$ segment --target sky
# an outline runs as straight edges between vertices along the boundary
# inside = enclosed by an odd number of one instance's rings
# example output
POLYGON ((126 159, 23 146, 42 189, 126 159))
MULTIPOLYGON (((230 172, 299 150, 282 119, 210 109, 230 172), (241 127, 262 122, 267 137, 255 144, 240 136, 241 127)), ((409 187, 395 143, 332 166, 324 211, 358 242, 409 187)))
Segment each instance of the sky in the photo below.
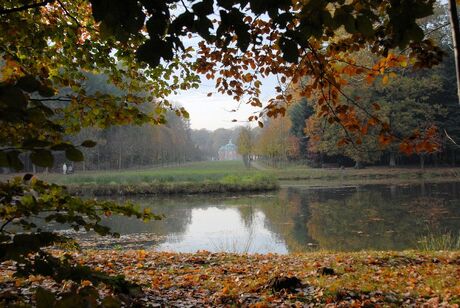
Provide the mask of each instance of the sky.
MULTIPOLYGON (((229 96, 217 93, 214 80, 207 80, 202 74, 200 88, 183 91, 167 98, 172 102, 178 103, 187 109, 190 115, 190 123, 192 129, 202 129, 215 130, 219 128, 231 128, 248 124, 247 118, 255 113, 258 114, 261 109, 236 102, 229 96), (214 94, 210 97, 206 96, 210 92, 214 94), (230 112, 236 108, 237 112, 230 112), (231 122, 234 118, 238 122, 231 122)), ((276 77, 272 76, 263 80, 259 79, 262 83, 261 92, 261 101, 263 104, 275 96, 275 88, 278 84, 276 77)), ((198 49, 198 43, 201 39, 196 36, 192 38, 184 38, 184 44, 198 49)), ((184 12, 184 8, 179 6, 172 14, 177 15, 184 12)), ((257 126, 257 123, 252 123, 253 126, 257 126)), ((216 13, 214 17, 219 17, 216 13)))
MULTIPOLYGON (((247 125, 247 118, 255 112, 258 113, 259 109, 243 104, 240 105, 229 96, 217 94, 215 90, 215 85, 213 80, 209 81, 202 75, 202 83, 199 89, 194 89, 180 92, 176 95, 168 97, 172 101, 178 103, 186 108, 190 115, 190 121, 192 129, 203 129, 214 130, 218 128, 230 128, 243 125, 247 125), (210 92, 214 92, 211 97, 206 96, 210 92), (234 109, 238 109, 237 112, 229 112, 234 109), (232 122, 233 119, 239 120, 236 122, 232 122)), ((261 97, 262 104, 275 96, 275 88, 278 84, 275 77, 271 77, 261 81, 263 82, 261 97)), ((198 39, 186 40, 189 45, 197 46, 198 39)), ((439 0, 440 3, 445 4, 448 0, 439 0)), ((181 13, 182 8, 178 8, 177 13, 181 13)))
MULTIPOLYGON (((219 128, 231 128, 248 124, 247 120, 249 116, 254 114, 254 112, 258 113, 260 109, 235 101, 229 96, 217 93, 214 81, 201 77, 202 82, 199 89, 192 89, 187 91, 183 91, 175 95, 169 97, 170 101, 178 103, 187 109, 190 115, 191 129, 202 129, 215 130, 219 128), (214 94, 210 97, 206 96, 210 92, 214 94), (236 108, 237 112, 230 112, 236 108), (238 122, 231 122, 234 118, 238 122)), ((263 84, 261 88, 261 99, 262 103, 266 102, 271 98, 275 96, 275 88, 277 84, 276 78, 272 77, 261 80, 263 84)))

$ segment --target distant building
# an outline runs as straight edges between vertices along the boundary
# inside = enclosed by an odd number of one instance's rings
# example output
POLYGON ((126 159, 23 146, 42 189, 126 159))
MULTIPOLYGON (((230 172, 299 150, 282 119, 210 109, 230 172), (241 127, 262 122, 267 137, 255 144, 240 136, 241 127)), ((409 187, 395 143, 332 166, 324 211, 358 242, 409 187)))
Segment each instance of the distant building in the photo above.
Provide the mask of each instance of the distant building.
POLYGON ((219 160, 236 160, 239 158, 237 152, 237 146, 231 142, 233 141, 229 139, 229 143, 219 148, 218 155, 219 156, 219 160))

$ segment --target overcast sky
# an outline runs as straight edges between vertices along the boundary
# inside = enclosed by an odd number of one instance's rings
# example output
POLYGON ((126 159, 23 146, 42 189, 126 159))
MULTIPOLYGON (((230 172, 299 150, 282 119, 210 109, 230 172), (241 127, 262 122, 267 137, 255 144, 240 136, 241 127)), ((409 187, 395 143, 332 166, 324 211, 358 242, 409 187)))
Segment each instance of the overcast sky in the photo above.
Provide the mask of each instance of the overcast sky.
MULTIPOLYGON (((202 83, 199 89, 194 89, 187 91, 183 91, 177 95, 171 96, 170 100, 178 103, 185 107, 190 114, 191 127, 194 129, 204 129, 214 130, 218 128, 230 128, 247 124, 247 118, 259 109, 243 104, 238 107, 238 103, 229 96, 217 94, 215 90, 215 85, 214 81, 209 81, 202 75, 202 83), (207 97, 208 92, 213 92, 212 97, 207 97), (234 109, 238 109, 237 112, 229 112, 234 109), (239 122, 232 122, 233 118, 239 122)), ((262 81, 263 83, 261 97, 262 103, 266 103, 271 98, 275 96, 275 88, 278 84, 276 78, 273 76, 262 81)), ((187 40, 190 45, 196 47, 198 39, 187 40)), ((439 0, 439 2, 445 4, 447 0, 439 0)))
MULTIPOLYGON (((247 124, 247 118, 255 112, 261 109, 253 107, 242 103, 239 107, 239 103, 233 100, 230 96, 219 94, 216 91, 214 81, 210 81, 202 76, 202 83, 199 89, 194 89, 182 92, 169 98, 171 101, 176 102, 185 107, 190 114, 191 127, 194 129, 204 129, 214 130, 218 128, 230 128, 247 124), (210 92, 214 94, 210 97, 206 96, 210 92), (237 108, 237 112, 230 111, 237 108), (232 122, 233 118, 239 122, 232 122)), ((273 76, 262 81, 263 83, 261 97, 263 104, 275 95, 275 87, 278 83, 273 76)))

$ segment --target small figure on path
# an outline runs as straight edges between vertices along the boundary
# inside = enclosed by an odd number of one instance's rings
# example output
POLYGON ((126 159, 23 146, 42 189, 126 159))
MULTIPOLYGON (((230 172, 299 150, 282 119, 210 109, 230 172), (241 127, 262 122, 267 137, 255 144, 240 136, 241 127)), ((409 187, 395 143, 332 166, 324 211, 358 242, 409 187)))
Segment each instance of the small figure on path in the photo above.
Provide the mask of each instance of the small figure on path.
POLYGON ((67 174, 67 167, 66 163, 64 163, 62 169, 63 170, 63 174, 67 174))

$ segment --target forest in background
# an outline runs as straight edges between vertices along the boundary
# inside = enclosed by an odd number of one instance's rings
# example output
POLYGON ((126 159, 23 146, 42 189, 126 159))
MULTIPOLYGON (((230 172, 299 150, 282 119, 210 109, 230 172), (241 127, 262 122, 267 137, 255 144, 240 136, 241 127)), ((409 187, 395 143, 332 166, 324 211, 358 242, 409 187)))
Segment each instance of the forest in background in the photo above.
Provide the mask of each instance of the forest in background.
MULTIPOLYGON (((456 142, 460 141, 460 114, 455 87, 455 70, 453 49, 447 22, 448 18, 446 5, 437 5, 435 14, 425 19, 422 26, 444 51, 445 55, 443 62, 431 69, 416 70, 403 68, 382 78, 381 82, 368 84, 361 79, 349 78, 346 94, 359 102, 362 108, 355 111, 363 122, 358 124, 367 131, 348 136, 353 132, 345 130, 340 122, 326 123, 328 119, 321 116, 305 98, 293 86, 289 89, 294 99, 287 111, 287 117, 266 117, 262 119, 263 127, 242 126, 231 129, 222 128, 212 131, 204 129, 196 130, 191 129, 189 120, 176 114, 173 110, 164 112, 162 125, 136 125, 114 126, 107 128, 84 128, 77 134, 70 137, 70 141, 78 144, 86 140, 97 141, 96 147, 82 149, 85 157, 84 162, 74 164, 75 170, 116 170, 154 166, 179 165, 188 162, 218 159, 218 149, 231 140, 239 146, 239 152, 248 167, 250 160, 262 160, 273 167, 281 167, 288 163, 299 163, 315 167, 328 167, 377 165, 400 166, 408 165, 433 166, 454 165, 460 161, 456 142), (401 149, 396 141, 381 140, 380 132, 374 127, 376 123, 362 124, 366 121, 374 121, 369 116, 369 110, 378 115, 377 121, 386 121, 399 140, 412 136, 419 131, 421 136, 430 130, 435 131, 437 147, 428 152, 418 149, 401 149), (347 137, 355 142, 343 143, 347 137), (408 157, 404 152, 416 153, 408 157)), ((123 94, 122 90, 107 82, 107 76, 85 73, 87 78, 84 85, 87 94, 118 95, 123 94)), ((59 172, 63 163, 69 163, 64 154, 56 152, 54 156, 56 162, 54 170, 35 167, 27 155, 21 155, 26 171, 50 171, 59 172)), ((361 51, 352 55, 363 62, 374 63, 376 59, 369 53, 361 51)), ((157 112, 146 105, 140 108, 146 112, 157 112)), ((71 126, 78 126, 82 123, 67 123, 71 126)), ((73 91, 68 88, 60 92, 73 91)))
MULTIPOLYGON (((445 5, 438 5, 434 14, 422 22, 423 27, 444 51, 444 59, 442 63, 430 69, 415 70, 403 68, 382 78, 379 82, 368 84, 365 80, 349 77, 346 94, 350 101, 342 102, 348 107, 353 108, 352 100, 359 101, 361 108, 355 108, 356 117, 363 122, 357 124, 363 131, 353 133, 343 128, 345 121, 328 123, 327 119, 321 116, 321 110, 313 111, 313 105, 299 95, 296 88, 289 89, 293 97, 298 97, 288 110, 288 116, 265 120, 263 129, 248 130, 241 134, 240 151, 243 155, 251 156, 263 159, 273 166, 281 166, 287 162, 301 162, 315 167, 342 166, 387 165, 391 166, 418 165, 423 168, 427 164, 436 165, 454 165, 459 162, 457 143, 460 141, 460 114, 455 84, 456 77, 453 48, 449 30, 447 9, 445 5), (412 135, 422 135, 431 131, 435 138, 437 147, 428 152, 423 149, 404 149, 393 140, 402 140, 412 135), (383 140, 372 121, 386 121, 394 133, 394 139, 383 140), (369 117, 370 111, 378 115, 378 118, 369 117), (357 140, 354 142, 344 142, 345 139, 357 140), (403 154, 408 152, 413 154, 409 156, 403 154)), ((375 61, 370 52, 361 51, 352 56, 370 64, 375 61)))

